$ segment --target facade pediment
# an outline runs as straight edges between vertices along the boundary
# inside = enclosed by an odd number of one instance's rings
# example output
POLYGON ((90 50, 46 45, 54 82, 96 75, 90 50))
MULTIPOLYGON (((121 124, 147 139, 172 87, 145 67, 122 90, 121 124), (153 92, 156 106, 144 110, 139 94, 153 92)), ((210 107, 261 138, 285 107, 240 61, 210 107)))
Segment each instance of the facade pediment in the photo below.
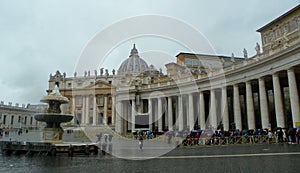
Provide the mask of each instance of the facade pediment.
POLYGON ((92 83, 84 88, 85 89, 103 89, 112 88, 112 84, 109 83, 105 81, 99 80, 94 83, 92 83))

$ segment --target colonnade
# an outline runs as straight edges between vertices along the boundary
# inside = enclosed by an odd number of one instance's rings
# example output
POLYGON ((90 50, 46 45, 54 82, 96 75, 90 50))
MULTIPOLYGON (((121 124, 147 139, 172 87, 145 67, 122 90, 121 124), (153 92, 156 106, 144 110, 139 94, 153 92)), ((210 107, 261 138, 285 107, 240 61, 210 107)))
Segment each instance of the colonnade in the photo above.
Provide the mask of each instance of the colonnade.
POLYGON ((300 122, 300 113, 298 89, 296 73, 294 68, 287 69, 289 70, 277 72, 271 75, 263 76, 235 83, 231 82, 224 86, 212 88, 208 90, 201 90, 201 84, 198 85, 199 90, 191 93, 169 95, 167 96, 152 98, 147 97, 141 98, 148 105, 147 109, 137 106, 134 99, 124 100, 117 100, 116 131, 121 133, 135 130, 135 117, 138 113, 149 117, 149 130, 155 129, 159 131, 168 130, 172 131, 176 130, 181 131, 186 129, 191 130, 198 128, 203 130, 208 128, 213 129, 221 128, 225 130, 234 129, 256 129, 260 128, 264 129, 269 128, 295 126, 295 122, 300 122), (291 112, 285 111, 288 107, 291 112))

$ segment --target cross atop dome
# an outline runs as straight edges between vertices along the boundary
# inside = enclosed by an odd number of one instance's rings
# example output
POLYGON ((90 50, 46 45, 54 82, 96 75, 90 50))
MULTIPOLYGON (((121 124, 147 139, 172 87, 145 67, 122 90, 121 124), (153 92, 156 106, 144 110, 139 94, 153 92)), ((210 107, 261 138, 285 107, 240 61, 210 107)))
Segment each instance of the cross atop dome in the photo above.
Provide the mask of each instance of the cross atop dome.
POLYGON ((135 46, 135 42, 133 45, 133 48, 131 50, 130 57, 136 55, 138 55, 138 51, 135 46))

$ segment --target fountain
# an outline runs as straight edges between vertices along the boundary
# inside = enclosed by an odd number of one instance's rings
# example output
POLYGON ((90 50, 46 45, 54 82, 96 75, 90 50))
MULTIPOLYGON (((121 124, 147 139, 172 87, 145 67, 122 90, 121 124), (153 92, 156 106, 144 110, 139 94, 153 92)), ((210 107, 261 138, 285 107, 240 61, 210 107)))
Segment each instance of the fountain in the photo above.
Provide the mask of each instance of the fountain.
POLYGON ((73 115, 67 114, 62 114, 60 108, 61 104, 65 104, 69 102, 68 98, 62 96, 57 86, 56 85, 52 92, 41 99, 41 102, 48 103, 48 108, 46 113, 39 113, 34 115, 34 118, 38 121, 45 122, 46 125, 42 132, 42 141, 38 141, 30 140, 27 141, 11 140, 11 138, 8 140, 0 140, 0 152, 8 154, 14 153, 19 154, 23 153, 27 155, 31 155, 35 153, 45 153, 45 155, 49 155, 54 156, 58 153, 68 153, 69 157, 73 157, 74 153, 89 155, 91 153, 97 156, 99 147, 98 148, 97 143, 85 142, 76 142, 72 141, 64 142, 62 138, 64 131, 60 124, 63 123, 69 122, 73 119, 73 115))
POLYGON ((46 126, 43 130, 43 141, 45 142, 58 143, 62 143, 62 136, 64 131, 60 125, 61 123, 70 122, 73 118, 73 116, 69 114, 61 114, 61 110, 60 108, 61 104, 66 104, 70 101, 65 97, 60 94, 59 90, 57 85, 56 85, 52 92, 48 95, 43 97, 40 101, 46 103, 48 103, 48 106, 47 113, 39 113, 34 115, 34 117, 37 121, 46 122, 46 126))

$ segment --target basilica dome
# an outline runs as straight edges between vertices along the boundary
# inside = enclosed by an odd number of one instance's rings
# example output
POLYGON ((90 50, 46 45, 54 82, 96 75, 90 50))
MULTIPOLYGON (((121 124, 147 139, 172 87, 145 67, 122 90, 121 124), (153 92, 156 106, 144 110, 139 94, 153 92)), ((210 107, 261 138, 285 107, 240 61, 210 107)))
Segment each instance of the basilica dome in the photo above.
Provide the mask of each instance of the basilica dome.
POLYGON ((134 43, 132 50, 131 50, 129 58, 128 58, 124 61, 122 63, 118 70, 118 75, 124 75, 128 74, 137 75, 144 72, 148 70, 148 65, 143 59, 139 57, 138 52, 134 43))

